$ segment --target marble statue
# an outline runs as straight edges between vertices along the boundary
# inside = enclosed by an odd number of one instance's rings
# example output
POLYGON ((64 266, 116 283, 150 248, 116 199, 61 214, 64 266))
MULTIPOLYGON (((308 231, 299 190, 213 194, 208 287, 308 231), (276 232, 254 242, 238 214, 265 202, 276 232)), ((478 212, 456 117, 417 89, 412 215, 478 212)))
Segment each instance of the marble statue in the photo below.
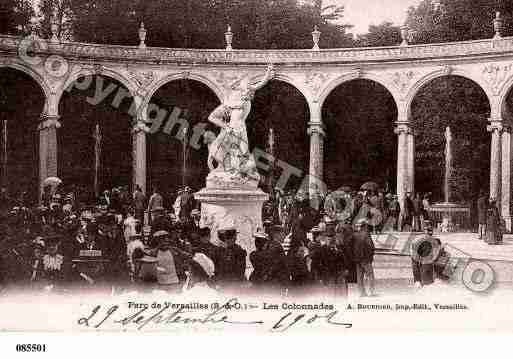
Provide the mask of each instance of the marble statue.
POLYGON ((249 182, 258 184, 260 179, 253 156, 250 152, 246 127, 246 120, 251 110, 251 102, 256 91, 266 85, 274 76, 274 67, 269 65, 263 79, 252 84, 247 76, 238 79, 229 85, 229 90, 225 102, 214 110, 208 117, 210 122, 221 128, 219 135, 209 146, 208 164, 211 171, 209 175, 209 181, 238 183, 249 182))

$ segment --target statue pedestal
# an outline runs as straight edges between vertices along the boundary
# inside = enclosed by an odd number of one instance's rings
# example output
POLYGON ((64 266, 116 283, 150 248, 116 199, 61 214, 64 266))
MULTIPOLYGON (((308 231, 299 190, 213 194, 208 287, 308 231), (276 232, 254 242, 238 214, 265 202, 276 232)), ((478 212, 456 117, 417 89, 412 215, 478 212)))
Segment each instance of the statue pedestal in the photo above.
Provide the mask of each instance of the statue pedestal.
MULTIPOLYGON (((215 244, 218 240, 217 235, 217 229, 232 225, 237 229, 237 244, 247 251, 248 259, 250 253, 255 250, 253 234, 257 231, 258 228, 262 228, 262 218, 261 216, 263 203, 268 200, 269 196, 261 190, 257 188, 255 182, 237 181, 232 178, 224 181, 219 181, 219 177, 214 178, 210 174, 207 180, 207 187, 194 194, 195 199, 201 203, 201 221, 203 226, 208 226, 211 230, 211 241, 215 244)), ((248 266, 250 266, 249 260, 247 260, 248 266)))

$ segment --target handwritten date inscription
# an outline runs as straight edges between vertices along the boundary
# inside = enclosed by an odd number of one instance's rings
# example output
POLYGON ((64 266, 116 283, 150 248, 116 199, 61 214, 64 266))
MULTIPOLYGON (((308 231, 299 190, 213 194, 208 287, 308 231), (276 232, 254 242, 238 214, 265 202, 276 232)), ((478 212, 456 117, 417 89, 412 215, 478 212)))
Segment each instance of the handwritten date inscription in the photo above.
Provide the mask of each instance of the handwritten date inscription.
POLYGON ((352 328, 352 324, 339 321, 339 314, 337 310, 326 314, 288 312, 279 314, 277 318, 267 322, 260 318, 253 320, 238 321, 231 317, 233 313, 227 310, 237 304, 237 299, 233 298, 217 309, 205 312, 194 312, 181 308, 173 308, 166 306, 157 310, 152 309, 147 306, 127 314, 122 312, 120 306, 114 305, 108 307, 96 306, 87 314, 77 320, 78 326, 95 329, 118 326, 122 329, 132 329, 141 330, 151 327, 162 327, 176 325, 198 325, 202 326, 217 325, 234 326, 238 325, 263 327, 273 332, 284 332, 290 329, 314 325, 320 323, 344 329, 352 328))

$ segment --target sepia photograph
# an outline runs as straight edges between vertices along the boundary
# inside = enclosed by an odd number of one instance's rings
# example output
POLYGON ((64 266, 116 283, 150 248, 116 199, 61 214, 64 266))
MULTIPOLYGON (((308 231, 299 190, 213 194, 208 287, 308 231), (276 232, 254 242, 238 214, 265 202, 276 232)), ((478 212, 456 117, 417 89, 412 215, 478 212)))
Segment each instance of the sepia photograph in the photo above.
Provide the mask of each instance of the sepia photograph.
MULTIPOLYGON (((7 333, 233 333, 256 334, 329 333, 335 335, 366 332, 509 331, 513 330, 513 197, 513 1, 503 0, 0 0, 0 331, 7 333)), ((53 352, 47 342, 18 340, 0 353, 53 352)))

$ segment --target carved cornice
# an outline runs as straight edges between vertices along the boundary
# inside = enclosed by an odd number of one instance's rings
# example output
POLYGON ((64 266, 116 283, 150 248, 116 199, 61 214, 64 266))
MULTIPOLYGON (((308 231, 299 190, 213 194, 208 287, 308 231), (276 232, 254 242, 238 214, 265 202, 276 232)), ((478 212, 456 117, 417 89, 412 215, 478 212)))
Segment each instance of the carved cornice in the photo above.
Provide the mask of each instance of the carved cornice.
MULTIPOLYGON (((223 64, 232 63, 257 64, 278 63, 357 63, 382 61, 436 59, 460 57, 469 57, 483 55, 507 54, 513 51, 513 38, 507 37, 494 41, 490 39, 473 41, 438 44, 412 45, 405 47, 356 48, 324 49, 320 51, 306 50, 241 50, 225 51, 224 49, 212 50, 160 48, 147 47, 143 52, 136 46, 127 46, 105 45, 68 42, 54 45, 49 42, 49 46, 41 47, 35 51, 40 54, 53 54, 78 59, 84 59, 99 61, 113 61, 123 63, 130 62, 161 63, 191 63, 195 64, 210 63, 219 63, 223 64)), ((16 55, 22 38, 5 35, 0 35, 0 51, 16 55)))

